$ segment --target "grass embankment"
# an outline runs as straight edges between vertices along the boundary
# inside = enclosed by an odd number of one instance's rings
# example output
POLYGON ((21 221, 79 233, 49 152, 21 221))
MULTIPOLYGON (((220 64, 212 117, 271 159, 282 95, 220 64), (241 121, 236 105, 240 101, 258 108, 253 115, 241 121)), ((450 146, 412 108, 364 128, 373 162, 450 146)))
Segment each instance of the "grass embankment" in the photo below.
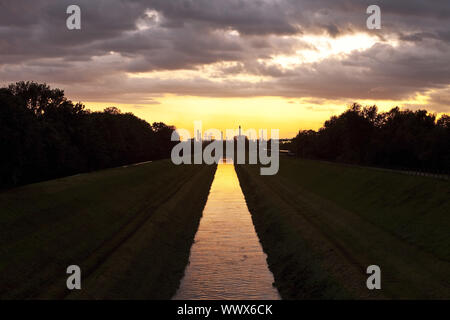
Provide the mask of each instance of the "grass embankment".
POLYGON ((189 258, 189 252, 215 172, 215 166, 175 166, 169 161, 158 161, 152 163, 129 167, 112 169, 34 184, 0 193, 0 298, 103 298, 168 299, 174 294, 189 258), (82 290, 71 296, 66 288, 66 267, 72 264, 80 265, 82 272, 82 290))
POLYGON ((450 186, 448 182, 424 177, 410 176, 366 168, 361 168, 281 157, 279 174, 272 176, 260 176, 257 166, 242 165, 236 166, 240 182, 258 234, 268 257, 269 266, 274 274, 276 285, 284 299, 306 298, 450 298, 450 186), (382 290, 369 291, 366 287, 366 267, 373 264, 379 265, 382 273, 382 290))

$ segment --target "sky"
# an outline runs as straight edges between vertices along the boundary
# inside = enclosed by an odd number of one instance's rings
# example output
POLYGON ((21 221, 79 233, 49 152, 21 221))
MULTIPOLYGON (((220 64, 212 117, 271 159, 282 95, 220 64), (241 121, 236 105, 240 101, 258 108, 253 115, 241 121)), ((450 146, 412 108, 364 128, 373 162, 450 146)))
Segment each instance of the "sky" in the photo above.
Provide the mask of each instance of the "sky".
POLYGON ((388 0, 384 1, 344 0, 75 0, 0 0, 0 85, 22 80, 42 82, 65 90, 66 95, 75 102, 82 101, 90 110, 101 110, 110 106, 117 106, 124 112, 130 112, 150 122, 160 121, 193 131, 193 120, 203 120, 203 127, 224 130, 228 128, 280 129, 280 136, 286 138, 295 136, 299 129, 318 129, 330 116, 339 114, 355 101, 367 106, 375 104, 383 111, 398 106, 415 110, 424 108, 437 114, 450 113, 450 0, 388 0), (66 7, 75 3, 81 7, 81 30, 68 30, 66 26, 66 7), (381 8, 381 30, 369 30, 366 25, 368 6, 374 4, 381 8))

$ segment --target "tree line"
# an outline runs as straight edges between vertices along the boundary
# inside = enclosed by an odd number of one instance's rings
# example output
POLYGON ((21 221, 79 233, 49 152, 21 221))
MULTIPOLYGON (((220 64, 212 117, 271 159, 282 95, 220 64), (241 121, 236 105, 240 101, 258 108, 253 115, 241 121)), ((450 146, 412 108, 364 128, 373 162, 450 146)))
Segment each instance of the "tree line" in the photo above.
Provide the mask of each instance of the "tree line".
POLYGON ((425 110, 401 110, 396 107, 387 112, 379 113, 376 106, 369 106, 363 107, 359 104, 355 103, 340 115, 331 117, 318 131, 310 130, 300 130, 289 146, 290 151, 301 157, 362 165, 377 166, 398 169, 410 169, 424 171, 450 173, 450 115, 442 115, 439 119, 425 110))
POLYGON ((50 88, 47 84, 21 81, 0 89, 0 148, 2 156, 0 158, 0 188, 4 188, 84 172, 169 157, 172 147, 171 136, 175 128, 162 123, 153 123, 152 125, 130 113, 123 113, 115 107, 106 108, 103 112, 92 112, 80 103, 74 103, 66 98, 63 90, 50 88))

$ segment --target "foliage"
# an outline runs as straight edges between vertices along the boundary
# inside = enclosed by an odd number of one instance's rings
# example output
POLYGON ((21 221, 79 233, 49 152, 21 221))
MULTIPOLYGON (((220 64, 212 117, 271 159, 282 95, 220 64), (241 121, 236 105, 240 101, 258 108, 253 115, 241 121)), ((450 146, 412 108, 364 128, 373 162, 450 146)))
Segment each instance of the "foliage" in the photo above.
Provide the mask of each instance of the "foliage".
POLYGON ((450 116, 444 115, 436 122, 436 116, 424 110, 401 110, 397 107, 387 112, 379 113, 376 106, 364 107, 355 103, 346 111, 338 116, 334 116, 325 122, 323 127, 316 131, 310 130, 300 131, 293 140, 290 146, 291 151, 304 158, 309 158, 377 166, 449 172, 450 166, 450 116))
POLYGON ((155 122, 153 126, 130 113, 122 113, 115 107, 106 108, 103 112, 93 112, 86 110, 84 105, 80 103, 75 104, 64 96, 64 91, 59 89, 51 89, 48 85, 31 82, 19 82, 0 89, 0 148, 2 155, 0 162, 0 187, 7 187, 89 171, 168 157, 172 146, 170 137, 174 127, 155 122))

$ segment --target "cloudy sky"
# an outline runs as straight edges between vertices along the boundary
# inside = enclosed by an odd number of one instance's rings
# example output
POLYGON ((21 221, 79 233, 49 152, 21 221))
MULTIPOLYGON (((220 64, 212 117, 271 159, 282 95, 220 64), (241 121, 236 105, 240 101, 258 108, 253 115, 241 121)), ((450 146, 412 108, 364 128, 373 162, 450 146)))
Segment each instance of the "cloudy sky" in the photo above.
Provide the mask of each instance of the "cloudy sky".
POLYGON ((350 103, 377 104, 383 111, 396 105, 413 109, 424 108, 439 113, 450 113, 450 0, 389 0, 383 1, 347 0, 70 0, 0 0, 0 85, 21 80, 34 80, 62 88, 72 100, 84 102, 89 109, 96 110, 113 105, 151 121, 162 121, 191 130, 194 120, 203 120, 204 126, 224 129, 241 125, 254 128, 279 128, 283 137, 293 136, 300 129, 316 129, 330 116, 342 112, 350 103), (82 30, 70 31, 66 28, 66 9, 72 3, 81 7, 82 30), (366 8, 375 3, 381 8, 381 30, 368 30, 366 8))

